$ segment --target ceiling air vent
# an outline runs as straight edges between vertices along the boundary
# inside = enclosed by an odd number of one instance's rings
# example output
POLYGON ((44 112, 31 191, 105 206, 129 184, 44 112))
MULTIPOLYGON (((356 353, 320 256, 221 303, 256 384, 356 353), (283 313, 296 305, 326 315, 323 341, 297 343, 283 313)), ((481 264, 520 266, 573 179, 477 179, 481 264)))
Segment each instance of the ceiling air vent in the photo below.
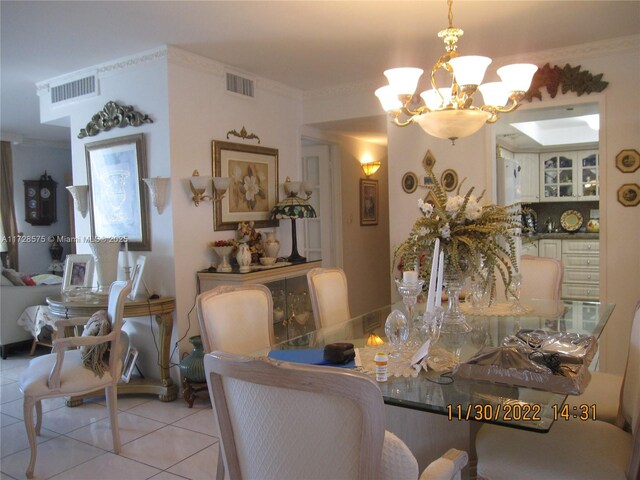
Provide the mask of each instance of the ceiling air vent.
POLYGON ((227 72, 226 75, 226 87, 227 91, 241 95, 253 98, 255 96, 254 91, 254 81, 250 79, 237 75, 227 72))
POLYGON ((94 74, 86 77, 71 81, 51 88, 51 103, 54 104, 81 97, 92 95, 96 94, 96 78, 94 74))

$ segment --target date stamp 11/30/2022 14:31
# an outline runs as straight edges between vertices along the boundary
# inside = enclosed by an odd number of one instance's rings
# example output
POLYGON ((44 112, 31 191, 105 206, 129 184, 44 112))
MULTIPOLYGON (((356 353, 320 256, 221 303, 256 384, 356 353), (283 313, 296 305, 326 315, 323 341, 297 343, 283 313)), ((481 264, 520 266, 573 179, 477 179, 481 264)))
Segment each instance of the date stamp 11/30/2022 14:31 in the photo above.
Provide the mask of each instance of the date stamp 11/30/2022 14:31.
MULTIPOLYGON (((541 421, 542 406, 536 403, 526 404, 515 403, 500 405, 484 404, 454 405, 450 404, 446 406, 448 420, 455 420, 496 421, 500 421, 537 422, 541 421)), ((596 420, 596 405, 581 404, 577 406, 571 406, 565 404, 561 406, 557 405, 552 405, 552 410, 553 420, 566 420, 575 419, 585 421, 592 420, 596 420)))

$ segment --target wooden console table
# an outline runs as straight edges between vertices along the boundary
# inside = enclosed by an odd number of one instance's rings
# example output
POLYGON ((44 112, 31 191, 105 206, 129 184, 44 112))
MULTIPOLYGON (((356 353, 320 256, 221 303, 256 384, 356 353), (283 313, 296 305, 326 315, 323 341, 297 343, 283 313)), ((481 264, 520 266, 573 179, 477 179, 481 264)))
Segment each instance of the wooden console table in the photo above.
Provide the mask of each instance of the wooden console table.
MULTIPOLYGON (((160 400, 166 402, 176 400, 178 393, 178 385, 174 383, 170 375, 170 345, 173 326, 173 313, 175 309, 175 299, 171 297, 161 297, 157 299, 126 301, 124 308, 124 317, 154 316, 159 328, 160 349, 160 379, 132 378, 130 383, 118 383, 118 393, 127 394, 135 393, 150 394, 157 394, 160 400)), ((93 300, 87 301, 66 301, 59 295, 46 298, 51 314, 65 318, 84 316, 90 316, 98 310, 107 308, 107 297, 97 297, 93 300)), ((81 404, 84 398, 89 398, 103 395, 103 391, 91 393, 76 397, 72 397, 66 402, 67 406, 76 406, 81 404)))

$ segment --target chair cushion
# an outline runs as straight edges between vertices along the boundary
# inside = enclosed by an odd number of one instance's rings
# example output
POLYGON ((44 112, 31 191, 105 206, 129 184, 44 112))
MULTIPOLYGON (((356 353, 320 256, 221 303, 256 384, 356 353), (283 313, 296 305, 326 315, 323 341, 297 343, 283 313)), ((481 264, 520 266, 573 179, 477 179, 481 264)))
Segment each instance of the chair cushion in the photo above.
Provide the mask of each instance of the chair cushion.
POLYGON ((606 480, 626 479, 626 470, 630 461, 632 446, 632 435, 609 423, 598 421, 577 422, 560 420, 555 422, 548 434, 536 433, 513 428, 487 424, 483 425, 478 434, 476 441, 476 448, 478 459, 478 475, 492 480, 533 479, 558 480, 581 479, 606 480))
POLYGON ((417 461, 413 454, 403 441, 391 432, 385 431, 384 440, 380 465, 380 478, 384 480, 398 480, 409 479, 414 480, 418 478, 419 469, 417 461))
POLYGON ((50 395, 59 396, 66 393, 73 394, 92 391, 101 388, 111 383, 111 375, 107 370, 101 379, 91 371, 83 366, 80 350, 67 350, 65 354, 60 376, 60 388, 53 390, 48 387, 48 377, 56 361, 57 354, 49 354, 34 358, 22 372, 19 378, 19 387, 25 396, 44 397, 50 395))
MULTIPOLYGON (((108 366, 108 350, 110 345, 108 342, 101 344, 81 347, 81 354, 84 366, 92 370, 97 375, 101 377, 108 366)), ((107 311, 101 310, 96 312, 91 316, 84 329, 82 336, 101 336, 109 334, 111 329, 111 325, 109 321, 107 311)))

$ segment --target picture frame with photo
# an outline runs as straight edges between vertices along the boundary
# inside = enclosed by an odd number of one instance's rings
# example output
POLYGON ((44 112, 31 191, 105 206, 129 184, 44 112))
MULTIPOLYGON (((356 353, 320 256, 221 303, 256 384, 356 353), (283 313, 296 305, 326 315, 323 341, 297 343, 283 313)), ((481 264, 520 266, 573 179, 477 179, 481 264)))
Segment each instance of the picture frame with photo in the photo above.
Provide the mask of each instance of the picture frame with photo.
POLYGON ((360 179, 360 226, 370 226, 378 224, 379 199, 378 186, 378 180, 360 179))
POLYGON ((127 238, 130 251, 149 251, 151 247, 148 209, 145 190, 142 186, 142 178, 146 178, 146 159, 144 135, 138 134, 85 144, 85 150, 89 190, 91 235, 95 238, 108 238, 112 237, 127 238))
POLYGON ((121 376, 122 381, 129 384, 133 370, 134 370, 139 353, 135 347, 130 346, 128 350, 125 358, 124 365, 121 376))
POLYGON ((212 157, 214 177, 230 177, 229 188, 221 201, 215 201, 214 226, 214 231, 227 230, 235 230, 240 222, 254 221, 255 228, 275 227, 279 226, 279 221, 271 218, 271 210, 279 202, 278 173, 278 149, 213 140, 212 145, 212 157))
POLYGON ((93 278, 95 267, 95 263, 94 256, 90 254, 68 254, 65 260, 64 273, 62 287, 62 292, 65 293, 75 290, 85 289, 91 289, 93 285, 93 278))
POLYGON ((131 270, 132 289, 128 297, 129 299, 134 300, 137 298, 142 297, 144 292, 146 294, 146 288, 144 284, 143 276, 146 260, 146 256, 138 256, 134 265, 131 270))

